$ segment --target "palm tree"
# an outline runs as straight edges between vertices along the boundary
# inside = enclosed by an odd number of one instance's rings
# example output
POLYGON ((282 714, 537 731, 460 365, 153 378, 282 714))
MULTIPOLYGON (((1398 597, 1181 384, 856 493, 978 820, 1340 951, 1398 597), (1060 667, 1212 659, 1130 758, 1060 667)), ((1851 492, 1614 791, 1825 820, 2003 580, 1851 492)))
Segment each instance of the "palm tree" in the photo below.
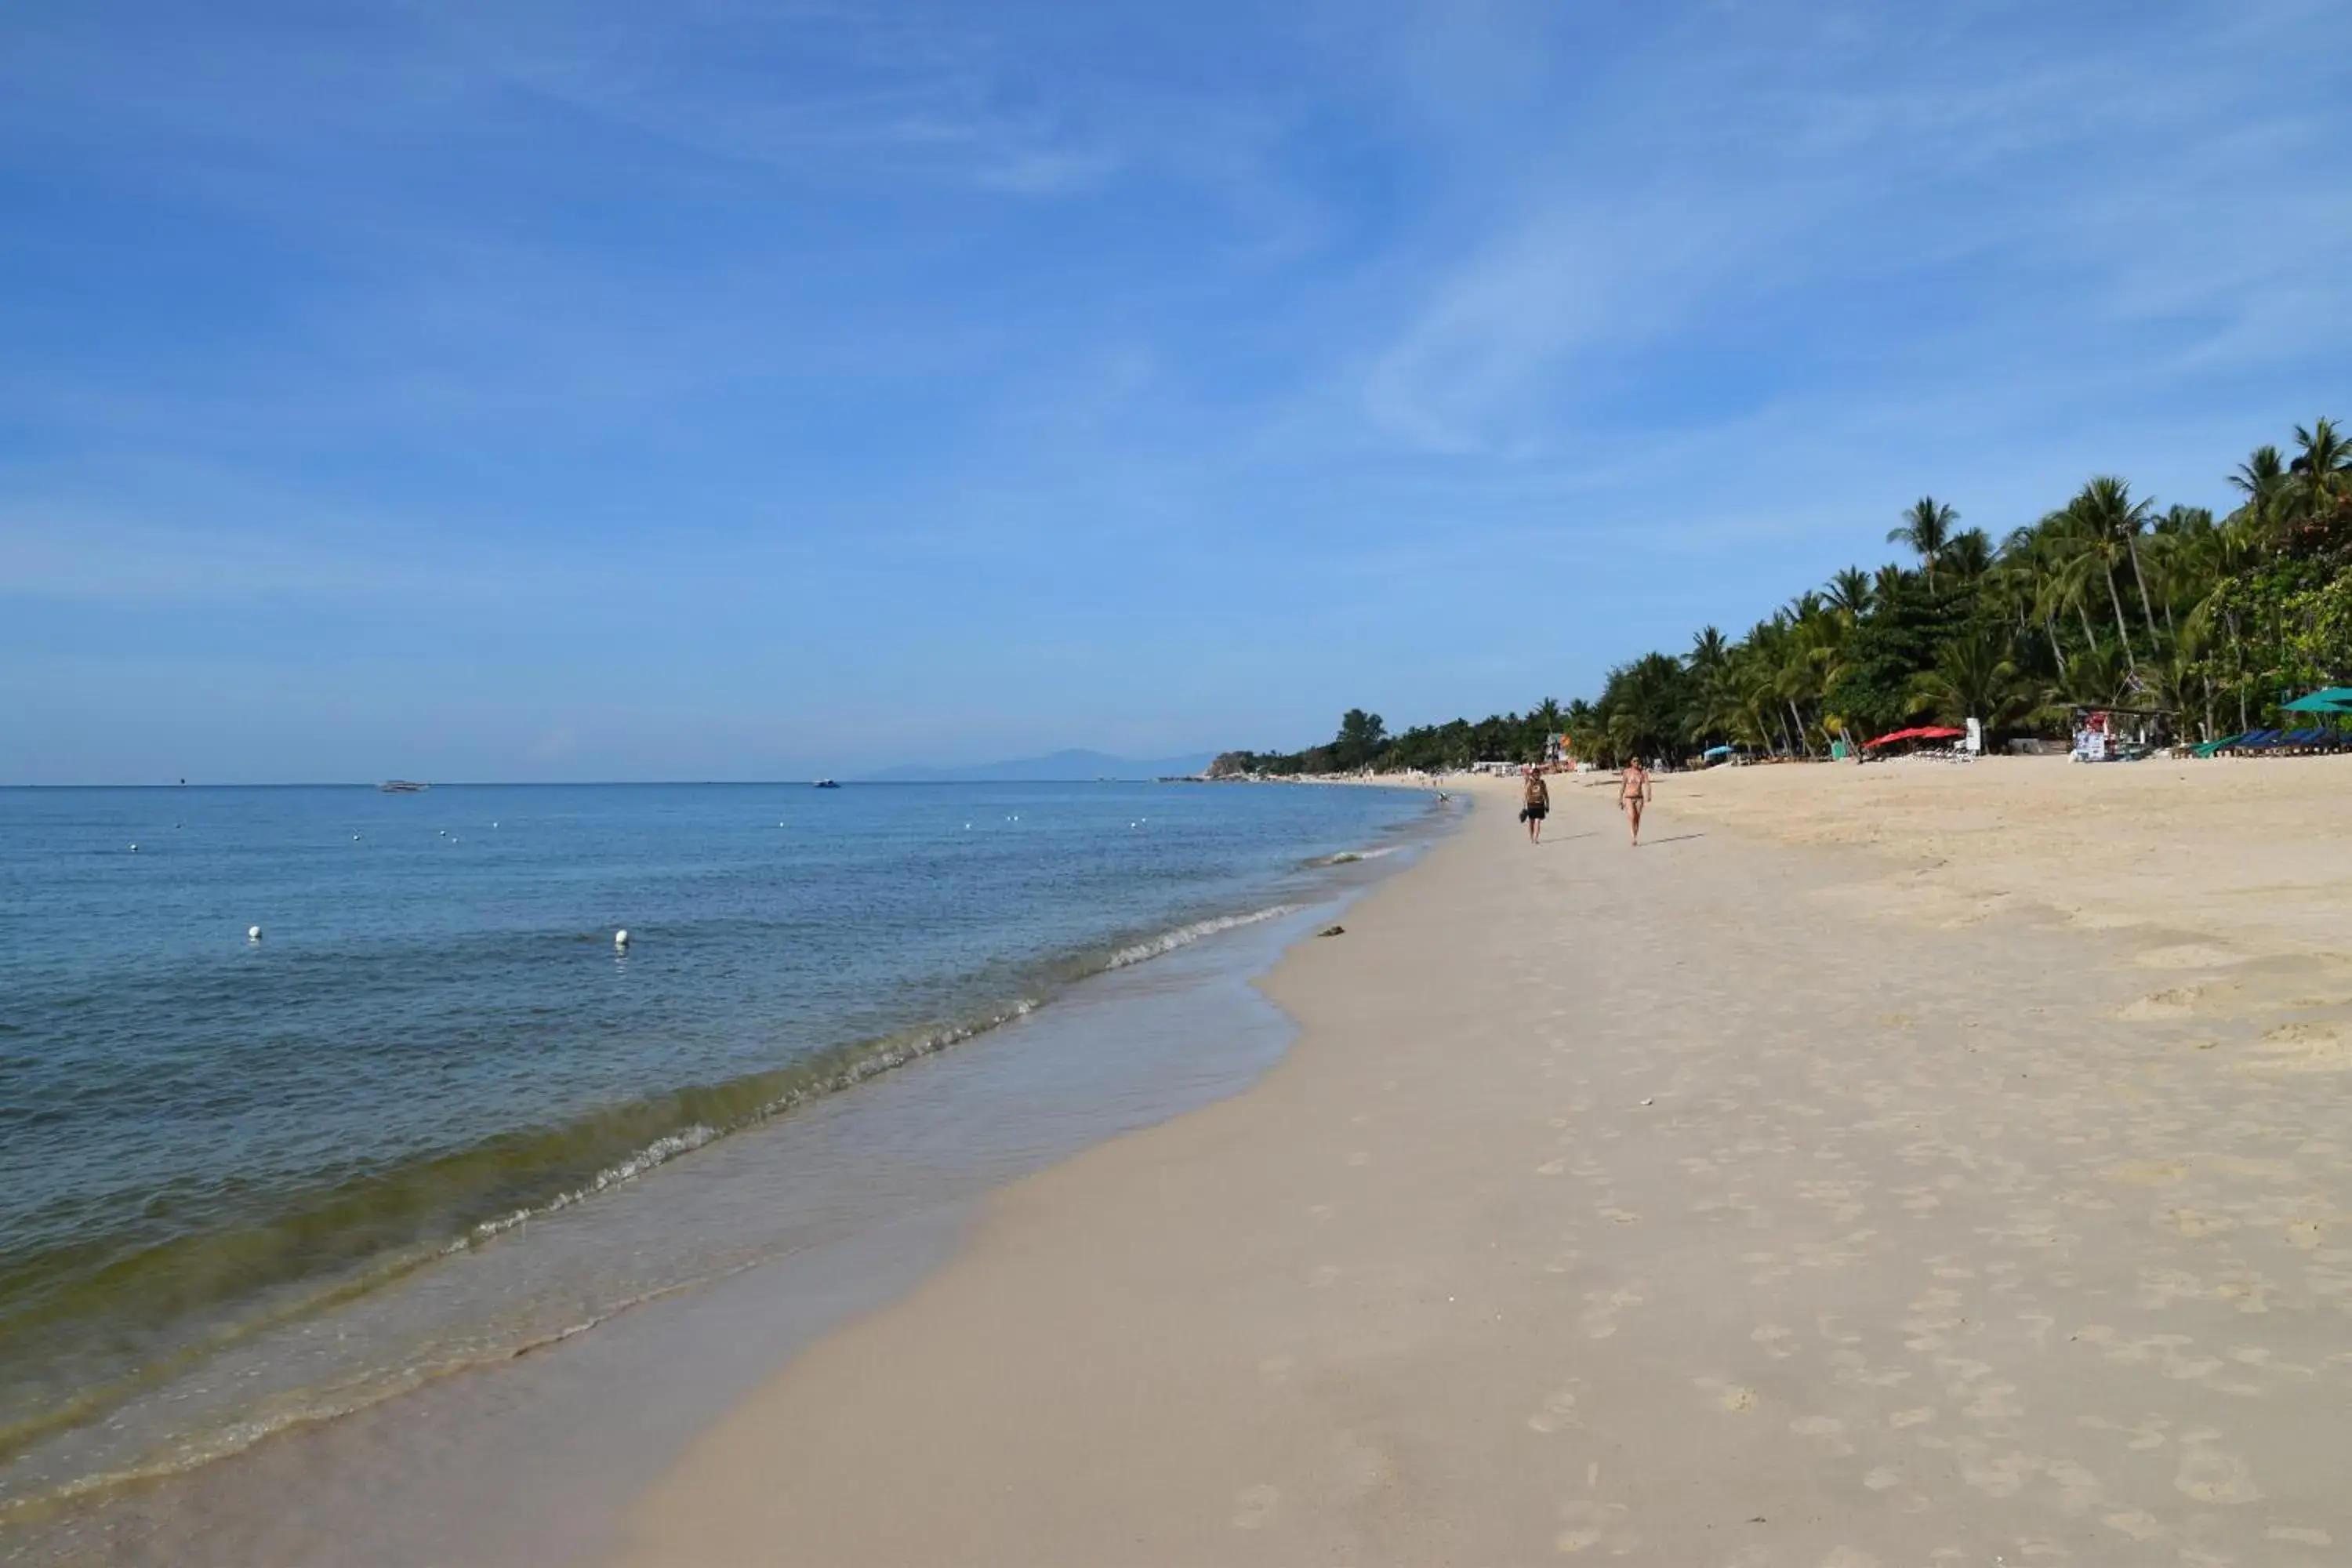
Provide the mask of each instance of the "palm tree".
POLYGON ((2135 679, 2136 670, 2117 668, 2116 646, 2101 644, 2090 647, 2072 659, 2059 693, 2075 705, 2094 708, 2111 707, 2135 679))
POLYGON ((1994 545, 1983 530, 1971 528, 1956 532, 1949 541, 1941 558, 1948 574, 1963 584, 1975 584, 1991 569, 1995 557, 1994 545))
MULTIPOLYGON (((2133 501, 2127 482, 2114 476, 2098 476, 2087 484, 2069 507, 2086 533, 2107 546, 2118 542, 2129 562, 2141 602, 2152 652, 2158 641, 2151 602, 2137 550, 2137 539, 2147 524, 2154 503, 2146 500, 2133 501)), ((2120 620, 2120 600, 2116 607, 2120 620)))
POLYGON ((1957 725, 1974 716, 1990 731, 2008 725, 2033 705, 2032 695, 2021 686, 2008 638, 1991 626, 1979 626, 1939 647, 1934 668, 1914 678, 1912 685, 1916 703, 1944 722, 1957 725))
POLYGON ((2063 677, 2066 662, 2064 648, 2056 630, 2055 597, 2051 589, 2055 576, 2049 539, 2041 528, 2030 525, 2014 528, 2000 548, 1996 576, 2012 601, 2022 630, 2037 621, 2043 631, 2057 670, 2063 677))
POLYGON ((1868 613, 1873 600, 1873 588, 1870 575, 1858 567, 1848 567, 1834 574, 1823 591, 1823 596, 1832 606, 1850 623, 1856 621, 1868 613))
POLYGON ((2241 510, 2257 526, 2265 528, 2273 521, 2290 477, 2286 461, 2277 446, 2266 444, 2257 447, 2228 478, 2228 482, 2247 498, 2241 510))
POLYGON ((2325 525, 2352 490, 2352 440, 2342 434, 2332 420, 2321 417, 2309 429, 2297 425, 2294 437, 2301 450, 2289 468, 2299 481, 2294 492, 2297 510, 2310 524, 2325 525))
POLYGON ((1694 636, 1692 650, 1684 658, 1686 667, 1704 680, 1720 670, 1728 653, 1728 645, 1718 628, 1709 624, 1694 636))
POLYGON ((1921 558, 1930 593, 1934 592, 1934 570, 1936 563, 1948 546, 1959 515, 1952 506, 1937 503, 1932 497, 1923 496, 1903 514, 1903 521, 1886 534, 1887 542, 1906 545, 1921 558))

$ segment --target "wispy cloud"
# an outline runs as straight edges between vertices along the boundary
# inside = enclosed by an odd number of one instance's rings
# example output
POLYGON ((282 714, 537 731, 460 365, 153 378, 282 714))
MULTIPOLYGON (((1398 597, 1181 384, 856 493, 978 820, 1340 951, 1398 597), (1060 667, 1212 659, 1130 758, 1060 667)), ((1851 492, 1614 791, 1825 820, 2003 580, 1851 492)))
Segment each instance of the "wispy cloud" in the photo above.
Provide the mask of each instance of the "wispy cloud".
MULTIPOLYGON (((1927 488, 1992 528, 2020 520, 2096 466, 2193 500, 2241 451, 2341 391, 2326 327, 2352 304, 2352 54, 2317 43, 2342 7, 2310 0, 2157 0, 2151 5, 1738 0, 1568 7, 1545 0, 1305 0, 1288 7, 823 3, 438 0, 361 11, 94 0, 10 17, 0 102, 0 664, 42 671, 45 756, 100 755, 75 712, 137 709, 135 666, 182 670, 207 646, 262 689, 417 736, 439 720, 380 650, 427 647, 479 708, 473 773, 610 765, 614 755, 772 754, 779 733, 881 749, 945 706, 982 731, 1172 751, 1231 737, 1175 731, 1221 711, 1319 729, 1326 706, 1517 704, 1706 619, 1735 621, 1880 545, 1893 510, 1927 488)), ((240 760, 295 747, 251 702, 240 760)))

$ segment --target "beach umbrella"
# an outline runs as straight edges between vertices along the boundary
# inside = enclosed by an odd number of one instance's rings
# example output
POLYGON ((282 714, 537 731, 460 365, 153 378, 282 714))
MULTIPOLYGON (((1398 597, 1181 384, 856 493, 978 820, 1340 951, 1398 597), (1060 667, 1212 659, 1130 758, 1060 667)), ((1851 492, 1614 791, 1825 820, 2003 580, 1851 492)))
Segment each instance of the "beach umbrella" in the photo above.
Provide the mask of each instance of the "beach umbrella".
POLYGON ((2282 704, 2283 710, 2303 712, 2329 713, 2352 712, 2352 688, 2330 688, 2315 691, 2297 700, 2282 704))

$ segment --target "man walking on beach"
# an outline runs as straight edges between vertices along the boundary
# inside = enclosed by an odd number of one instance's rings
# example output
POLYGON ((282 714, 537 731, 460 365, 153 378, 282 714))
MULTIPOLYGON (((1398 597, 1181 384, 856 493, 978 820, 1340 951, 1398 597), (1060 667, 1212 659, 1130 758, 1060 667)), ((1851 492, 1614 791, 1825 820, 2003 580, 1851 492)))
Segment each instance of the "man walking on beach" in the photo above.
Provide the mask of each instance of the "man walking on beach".
POLYGON ((1530 764, 1526 767, 1521 817, 1528 825, 1530 845, 1539 843, 1541 826, 1549 810, 1549 795, 1546 781, 1534 765, 1530 764))
POLYGON ((1651 774, 1637 756, 1628 762, 1621 775, 1620 806, 1629 815, 1633 847, 1638 847, 1643 808, 1651 797, 1651 774))

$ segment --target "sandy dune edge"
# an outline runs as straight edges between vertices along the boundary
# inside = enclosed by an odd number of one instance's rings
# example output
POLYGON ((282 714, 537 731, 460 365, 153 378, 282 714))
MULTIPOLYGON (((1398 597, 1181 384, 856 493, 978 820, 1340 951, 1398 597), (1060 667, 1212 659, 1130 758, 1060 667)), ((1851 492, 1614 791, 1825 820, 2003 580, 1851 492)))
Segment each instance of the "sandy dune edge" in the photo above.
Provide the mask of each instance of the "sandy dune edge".
MULTIPOLYGON (((901 1302, 829 1338, 748 1397, 636 1510, 636 1560, 647 1563, 1516 1563, 1572 1554, 1662 1563, 2329 1563, 2352 1538, 2341 1474, 2352 1382, 2352 1247, 2345 1222, 2352 1087, 2334 1019, 2352 1006, 2352 975, 2317 909, 2209 921, 2084 921, 2079 910, 2138 905, 2143 868, 2080 861, 2045 884, 2038 850, 1990 831, 1958 857, 1995 909, 1927 910, 1958 880, 1918 881, 1935 849, 1896 834, 1866 853, 1773 844, 1754 825, 1801 838, 1803 790, 1861 788, 1811 768, 1671 783, 1645 848, 1629 851, 1605 789, 1560 789, 1552 844, 1528 850, 1498 797, 1458 835, 1352 910, 1345 937, 1300 944, 1266 984, 1304 1029, 1286 1061, 1240 1098, 1100 1148, 1003 1193, 961 1256, 901 1302)), ((1932 825, 2008 809, 1967 794, 2001 783, 1990 763, 1918 812, 1932 825)))

